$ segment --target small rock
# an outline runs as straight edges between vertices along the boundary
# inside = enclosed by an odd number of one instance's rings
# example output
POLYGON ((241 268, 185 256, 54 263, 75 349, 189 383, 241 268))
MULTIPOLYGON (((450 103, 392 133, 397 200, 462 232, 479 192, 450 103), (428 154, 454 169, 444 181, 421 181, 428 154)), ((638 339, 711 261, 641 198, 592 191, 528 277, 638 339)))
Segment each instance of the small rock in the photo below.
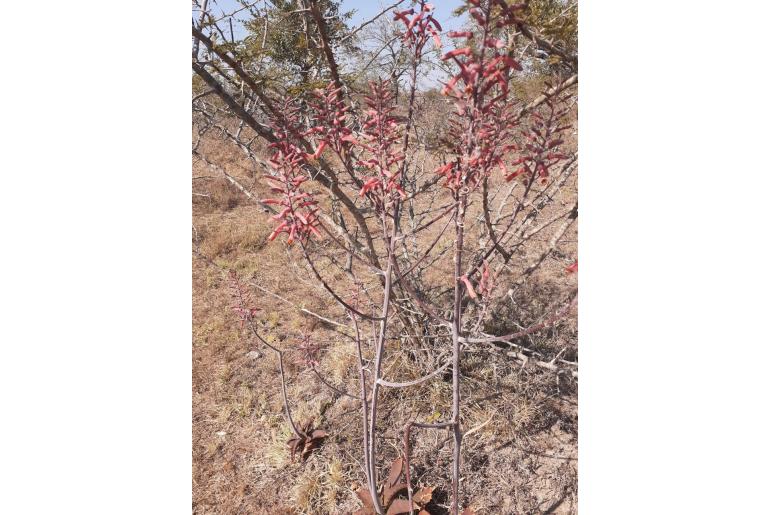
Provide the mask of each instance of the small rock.
POLYGON ((253 360, 254 360, 258 359, 262 357, 262 355, 259 351, 253 350, 255 351, 251 351, 246 354, 246 358, 253 360))
POLYGON ((227 434, 226 431, 219 431, 215 434, 222 437, 226 435, 227 434))

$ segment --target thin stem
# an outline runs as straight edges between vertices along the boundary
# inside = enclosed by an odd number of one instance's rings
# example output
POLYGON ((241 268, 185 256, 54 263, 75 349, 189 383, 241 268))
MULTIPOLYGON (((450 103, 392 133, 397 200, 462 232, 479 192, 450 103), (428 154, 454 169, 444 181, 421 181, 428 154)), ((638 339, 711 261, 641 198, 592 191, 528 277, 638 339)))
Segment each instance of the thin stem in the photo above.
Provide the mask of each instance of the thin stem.
POLYGON ((272 350, 278 356, 280 379, 281 379, 282 395, 286 416, 294 434, 299 437, 306 436, 301 432, 299 431, 292 418, 287 393, 283 362, 283 351, 266 341, 258 332, 252 318, 248 317, 248 323, 250 328, 254 335, 265 345, 272 350))
POLYGON ((393 382, 387 381, 381 378, 377 380, 378 383, 384 386, 395 388, 403 388, 413 386, 422 383, 435 376, 447 369, 452 362, 448 361, 447 363, 424 376, 420 378, 411 381, 403 382, 393 382))
POLYGON ((283 353, 278 350, 279 370, 281 379, 282 393, 286 415, 289 422, 295 435, 300 436, 304 436, 304 434, 299 431, 293 420, 289 406, 286 388, 286 384, 284 372, 283 361, 283 353))
MULTIPOLYGON (((370 435, 369 446, 369 460, 370 472, 373 482, 373 486, 372 496, 378 515, 382 515, 384 511, 379 500, 376 490, 377 477, 376 470, 376 438, 375 438, 378 401, 379 380, 384 349, 385 336, 389 311, 392 280, 394 238, 390 238, 388 258, 388 263, 385 274, 385 279, 384 294, 378 339, 376 346, 375 362, 374 369, 374 383, 372 389, 372 401, 370 410, 369 431, 370 435)), ((383 215, 383 224, 386 218, 383 215)), ((395 232, 395 223, 393 226, 395 232)))
POLYGON ((351 394, 339 389, 326 380, 318 371, 315 367, 311 367, 311 369, 314 373, 317 378, 326 386, 340 395, 349 397, 355 399, 360 399, 360 397, 351 394))
POLYGON ((355 338, 358 360, 359 378, 361 390, 361 404, 362 410, 363 432, 364 461, 365 471, 368 487, 373 500, 377 498, 377 494, 376 483, 372 475, 372 471, 369 450, 370 435, 368 427, 368 410, 366 380, 364 372, 364 363, 361 344, 360 332, 357 319, 352 312, 348 313, 353 322, 355 333, 355 338))
POLYGON ((462 259, 464 232, 464 221, 467 202, 467 197, 465 193, 461 193, 461 200, 456 219, 456 238, 454 262, 455 266, 455 284, 452 328, 452 365, 453 369, 452 376, 452 424, 454 441, 452 475, 452 515, 457 515, 459 511, 459 490, 460 456, 462 433, 460 427, 460 346, 463 286, 459 278, 462 273, 462 259))

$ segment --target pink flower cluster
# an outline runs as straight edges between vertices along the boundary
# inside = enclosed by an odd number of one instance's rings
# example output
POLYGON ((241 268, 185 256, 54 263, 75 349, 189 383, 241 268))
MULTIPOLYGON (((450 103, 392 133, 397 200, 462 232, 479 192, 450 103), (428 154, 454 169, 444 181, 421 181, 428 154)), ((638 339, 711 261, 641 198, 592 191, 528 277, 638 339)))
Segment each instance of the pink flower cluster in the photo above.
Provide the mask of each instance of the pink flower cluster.
POLYGON ((291 244, 297 239, 306 239, 311 233, 320 236, 316 227, 319 223, 317 215, 317 203, 308 192, 301 190, 301 185, 309 179, 302 169, 308 159, 319 157, 325 146, 325 141, 321 142, 314 154, 308 154, 292 142, 296 139, 299 115, 297 107, 287 102, 283 107, 283 119, 272 127, 277 138, 276 142, 269 145, 275 151, 268 161, 275 170, 276 175, 264 175, 271 185, 270 190, 274 193, 278 193, 281 197, 264 199, 262 203, 282 206, 281 211, 273 217, 279 224, 270 235, 268 239, 272 241, 281 233, 288 234, 287 243, 291 244))
POLYGON ((401 164, 405 156, 396 144, 401 138, 400 130, 401 126, 393 113, 394 109, 392 89, 388 81, 370 82, 370 94, 365 97, 366 108, 366 116, 359 139, 349 136, 344 139, 364 151, 364 155, 356 161, 356 165, 371 174, 364 178, 364 182, 359 194, 368 197, 378 209, 384 209, 396 194, 405 197, 405 193, 399 182, 401 174, 401 164))
POLYGON ((311 118, 313 127, 302 135, 320 138, 319 149, 323 150, 327 144, 338 153, 342 153, 345 142, 350 140, 352 132, 346 125, 346 120, 348 116, 349 106, 346 106, 340 95, 341 88, 335 88, 334 83, 330 83, 326 88, 313 91, 314 100, 311 104, 312 113, 311 118))
POLYGON ((454 99, 457 118, 450 119, 450 139, 454 147, 455 159, 435 170, 446 178, 445 185, 455 191, 465 188, 475 188, 494 166, 498 166, 506 173, 504 158, 515 146, 507 143, 516 124, 511 102, 507 101, 509 90, 508 84, 512 70, 522 71, 522 66, 506 52, 506 43, 489 35, 493 28, 518 23, 514 12, 523 8, 522 4, 508 6, 503 0, 494 0, 490 3, 499 5, 498 14, 493 19, 490 7, 482 11, 479 1, 470 1, 473 6, 468 12, 478 25, 478 31, 449 31, 448 37, 464 40, 460 47, 446 53, 441 59, 454 61, 459 70, 443 87, 442 93, 454 99), (473 44, 480 32, 480 42, 473 44))
POLYGON ((440 36, 442 29, 440 24, 432 15, 433 5, 422 0, 419 4, 419 11, 416 13, 414 8, 395 13, 394 20, 399 20, 403 22, 405 26, 405 31, 403 37, 403 41, 409 45, 416 47, 417 51, 421 52, 428 40, 432 38, 436 49, 440 48, 442 44, 440 36))
POLYGON ((520 167, 506 175, 506 180, 510 181, 519 176, 524 176, 526 181, 539 177, 544 184, 549 176, 549 168, 568 157, 559 151, 564 141, 560 134, 571 127, 570 125, 559 126, 560 121, 568 112, 568 108, 559 108, 552 98, 548 98, 545 103, 544 115, 534 111, 530 116, 531 123, 528 129, 524 130, 521 134, 525 142, 523 146, 523 155, 511 164, 520 167))

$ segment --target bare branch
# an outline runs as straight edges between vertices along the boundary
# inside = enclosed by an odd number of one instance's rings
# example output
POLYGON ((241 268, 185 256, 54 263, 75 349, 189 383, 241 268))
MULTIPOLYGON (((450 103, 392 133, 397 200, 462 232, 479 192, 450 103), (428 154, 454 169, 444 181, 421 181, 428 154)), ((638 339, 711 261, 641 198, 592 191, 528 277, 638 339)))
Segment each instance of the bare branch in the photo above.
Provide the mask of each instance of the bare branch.
POLYGON ((354 36, 361 30, 368 25, 374 22, 379 18, 390 10, 393 9, 404 2, 406 0, 399 0, 392 4, 381 11, 373 17, 366 21, 362 23, 343 38, 340 41, 341 43, 346 41, 354 36))

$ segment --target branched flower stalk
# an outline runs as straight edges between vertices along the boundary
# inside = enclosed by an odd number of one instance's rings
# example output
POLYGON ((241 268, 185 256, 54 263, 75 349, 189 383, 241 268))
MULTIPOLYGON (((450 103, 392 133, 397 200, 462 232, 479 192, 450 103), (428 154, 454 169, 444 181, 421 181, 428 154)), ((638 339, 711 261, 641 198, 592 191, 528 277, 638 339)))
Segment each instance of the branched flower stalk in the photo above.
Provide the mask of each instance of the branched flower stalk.
POLYGON ((262 337, 257 327, 255 318, 258 308, 255 307, 250 294, 242 284, 236 272, 231 270, 230 279, 231 295, 234 301, 233 310, 238 315, 241 320, 242 325, 246 324, 254 336, 264 345, 274 352, 278 360, 282 396, 286 418, 293 432, 296 437, 306 437, 305 433, 298 429, 292 416, 286 389, 286 381, 283 360, 283 355, 284 351, 273 345, 262 337))

